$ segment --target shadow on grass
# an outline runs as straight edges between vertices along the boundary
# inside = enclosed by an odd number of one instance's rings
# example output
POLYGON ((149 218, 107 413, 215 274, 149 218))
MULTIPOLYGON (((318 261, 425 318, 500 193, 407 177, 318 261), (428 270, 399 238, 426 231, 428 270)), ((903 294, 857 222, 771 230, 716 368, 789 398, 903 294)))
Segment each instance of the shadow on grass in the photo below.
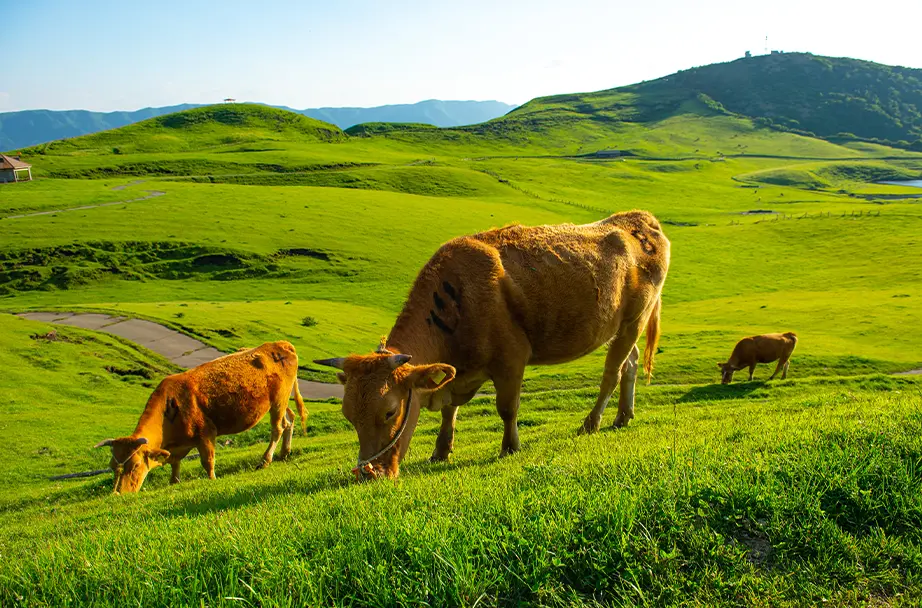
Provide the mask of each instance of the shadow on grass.
POLYGON ((719 384, 715 384, 693 387, 678 399, 676 403, 692 403, 696 402, 729 400, 746 398, 753 392, 768 386, 768 381, 751 381, 749 382, 740 382, 727 385, 719 384))

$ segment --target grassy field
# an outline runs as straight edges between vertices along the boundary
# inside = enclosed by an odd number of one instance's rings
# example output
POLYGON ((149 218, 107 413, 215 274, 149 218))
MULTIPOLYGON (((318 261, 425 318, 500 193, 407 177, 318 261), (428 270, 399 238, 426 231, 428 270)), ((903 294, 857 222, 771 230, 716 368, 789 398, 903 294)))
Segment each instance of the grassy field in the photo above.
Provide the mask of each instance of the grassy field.
POLYGON ((875 183, 922 175, 922 155, 874 144, 837 143, 763 128, 694 99, 652 100, 625 91, 538 100, 496 122, 456 129, 375 126, 349 132, 266 108, 208 109, 24 151, 38 180, 0 187, 0 313, 33 310, 93 310, 150 318, 226 350, 287 338, 299 349, 303 378, 334 380, 309 360, 371 350, 390 327, 419 268, 443 241, 507 223, 589 222, 631 207, 649 209, 663 221, 674 252, 664 294, 663 333, 653 385, 640 389, 637 417, 628 430, 577 438, 574 432, 593 402, 605 352, 562 366, 528 369, 521 418, 523 453, 498 461, 501 422, 486 398, 462 408, 452 464, 428 465, 439 416, 424 415, 401 481, 353 485, 349 474, 358 442, 336 403, 311 403, 307 437, 297 436, 292 460, 255 472, 268 430, 264 424, 218 447, 216 482, 207 481, 195 461, 184 465, 185 484, 169 488, 164 471, 154 472, 139 496, 111 497, 111 476, 49 483, 48 475, 104 467, 109 455, 91 448, 97 441, 129 432, 154 385, 172 368, 157 356, 98 333, 58 327, 60 341, 41 339, 52 327, 0 314, 0 441, 14 449, 0 481, 0 605, 512 605, 819 605, 915 605, 922 600, 920 380, 885 375, 922 366, 922 242, 922 190, 875 183), (762 366, 753 382, 716 387, 717 365, 746 334, 794 330, 800 337, 787 381, 763 383, 773 368, 762 366), (605 161, 592 156, 599 149, 624 149, 633 155, 605 161), (10 216, 49 210, 59 213, 16 218, 10 216))

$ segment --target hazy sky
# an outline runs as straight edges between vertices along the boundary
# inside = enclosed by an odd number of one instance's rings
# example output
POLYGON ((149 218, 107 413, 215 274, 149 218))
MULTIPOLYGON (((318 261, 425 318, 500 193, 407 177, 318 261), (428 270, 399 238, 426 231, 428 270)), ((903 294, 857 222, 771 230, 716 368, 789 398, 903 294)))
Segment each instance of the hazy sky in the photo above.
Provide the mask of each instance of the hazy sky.
POLYGON ((225 97, 301 108, 327 106, 370 106, 433 99, 493 99, 518 104, 540 95, 604 89, 659 77, 687 67, 735 59, 748 50, 761 54, 768 34, 770 48, 858 58, 922 69, 922 0, 860 2, 801 0, 725 1, 657 0, 606 1, 600 0, 451 0, 203 1, 0 0, 0 41, 4 52, 0 77, 0 111, 43 108, 56 109, 129 110, 147 106, 216 102, 225 97))

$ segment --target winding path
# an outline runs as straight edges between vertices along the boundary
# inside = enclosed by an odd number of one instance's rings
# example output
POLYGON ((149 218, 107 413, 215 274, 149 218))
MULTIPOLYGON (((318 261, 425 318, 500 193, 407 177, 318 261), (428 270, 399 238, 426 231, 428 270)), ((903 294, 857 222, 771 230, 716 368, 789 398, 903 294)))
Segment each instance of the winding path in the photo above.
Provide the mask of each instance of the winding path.
MULTIPOLYGON (((165 195, 166 193, 162 191, 150 190, 146 190, 148 195, 132 199, 76 207, 23 214, 7 216, 0 218, 4 220, 17 219, 46 215, 51 215, 59 213, 91 209, 95 208, 111 206, 142 201, 165 195)), ((131 184, 126 184, 125 186, 112 188, 113 190, 124 189, 124 187, 131 184)))
MULTIPOLYGON (((94 313, 42 312, 29 312, 16 314, 21 318, 55 324, 71 326, 108 333, 129 340, 163 356, 178 366, 189 369, 218 358, 227 354, 179 332, 149 321, 125 317, 94 313)), ((322 400, 330 398, 343 398, 343 386, 339 384, 331 384, 299 379, 299 388, 303 398, 311 400, 322 400)))

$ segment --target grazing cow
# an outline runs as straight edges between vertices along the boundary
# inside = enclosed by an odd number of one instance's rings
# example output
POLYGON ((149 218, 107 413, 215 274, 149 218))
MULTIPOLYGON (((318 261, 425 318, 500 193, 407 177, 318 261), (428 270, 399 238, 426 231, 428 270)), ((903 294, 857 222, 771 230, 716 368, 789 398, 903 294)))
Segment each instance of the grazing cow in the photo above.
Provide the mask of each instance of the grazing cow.
POLYGON ((342 412, 357 431, 360 446, 356 477, 398 476, 400 461, 406 453, 422 407, 442 413, 442 423, 431 461, 446 461, 452 450, 457 407, 471 400, 485 381, 492 380, 496 390, 496 406, 504 425, 501 456, 519 451, 517 416, 523 374, 527 365, 556 364, 579 358, 609 343, 599 396, 580 432, 596 432, 613 390, 621 383, 616 427, 626 426, 634 414, 634 387, 640 357, 636 342, 646 327, 645 369, 650 375, 659 334, 661 292, 668 268, 671 247, 654 215, 632 210, 586 225, 512 226, 454 239, 442 246, 422 269, 390 334, 374 354, 314 361, 343 370, 337 377, 345 385, 342 412))
POLYGON ((279 341, 224 356, 181 373, 164 378, 149 399, 135 430, 130 436, 102 441, 94 447, 110 446, 112 451, 111 466, 115 474, 114 493, 139 491, 150 469, 169 462, 172 468, 171 483, 178 483, 181 461, 194 448, 198 448, 201 464, 213 480, 215 437, 239 433, 254 427, 269 411, 271 418, 272 435, 260 469, 271 464, 278 439, 283 439, 281 459, 286 458, 291 450, 294 414, 287 406, 293 389, 303 428, 307 417, 297 381, 298 358, 294 347, 289 342, 279 341))
POLYGON ((789 365, 789 360, 797 342, 797 336, 794 332, 767 334, 744 338, 737 343, 728 362, 717 364, 722 373, 721 384, 729 384, 732 380, 734 372, 749 367, 749 380, 753 380, 753 374, 757 364, 778 361, 776 368, 769 380, 774 379, 778 372, 782 370, 782 379, 786 378, 789 365))

